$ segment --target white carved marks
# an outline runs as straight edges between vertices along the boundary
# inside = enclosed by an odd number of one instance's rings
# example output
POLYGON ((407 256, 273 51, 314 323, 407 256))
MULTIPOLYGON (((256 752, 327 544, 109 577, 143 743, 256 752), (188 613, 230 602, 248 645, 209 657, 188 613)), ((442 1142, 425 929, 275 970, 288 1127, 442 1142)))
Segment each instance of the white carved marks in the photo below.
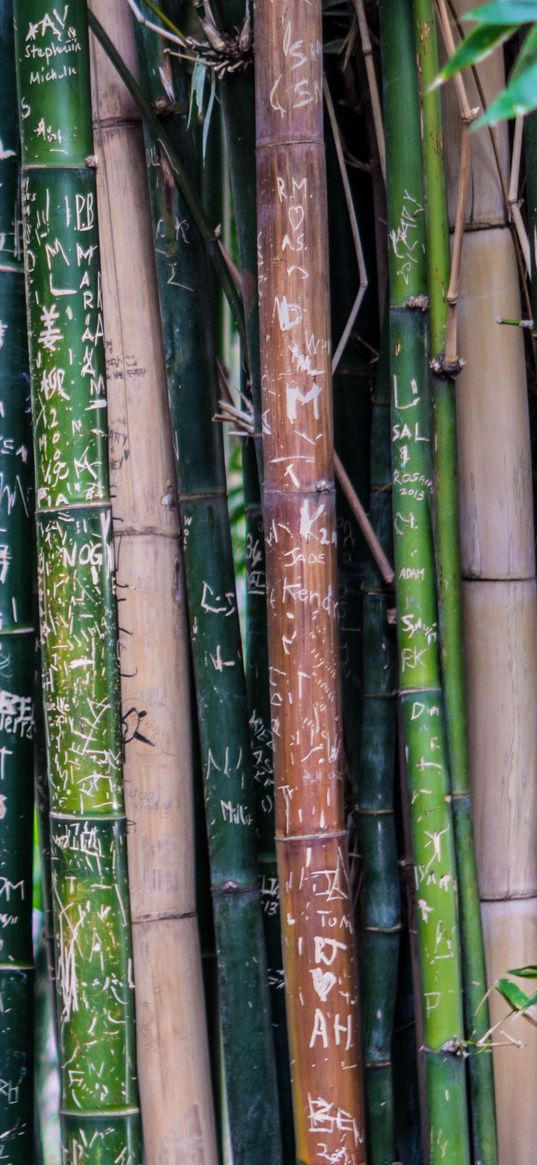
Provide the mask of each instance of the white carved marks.
POLYGON ((298 111, 312 105, 322 104, 322 88, 319 64, 322 53, 322 46, 319 40, 309 42, 295 35, 291 21, 287 21, 283 29, 283 35, 278 54, 281 64, 281 70, 275 77, 270 87, 269 98, 271 109, 282 118, 294 111, 298 111))
POLYGON ((389 243, 397 264, 397 274, 403 277, 405 284, 408 284, 412 269, 419 261, 423 253, 424 245, 419 238, 418 220, 424 212, 424 208, 409 192, 405 190, 403 197, 399 222, 397 227, 389 232, 389 243))

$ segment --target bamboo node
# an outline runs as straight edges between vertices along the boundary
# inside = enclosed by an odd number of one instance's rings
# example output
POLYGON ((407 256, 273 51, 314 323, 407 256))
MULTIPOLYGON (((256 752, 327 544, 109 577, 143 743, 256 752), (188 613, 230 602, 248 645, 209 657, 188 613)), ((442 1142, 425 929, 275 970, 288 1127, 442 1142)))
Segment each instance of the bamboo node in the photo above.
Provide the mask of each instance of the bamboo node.
POLYGON ((88 168, 97 170, 99 164, 97 155, 90 155, 85 158, 85 164, 88 168))
POLYGON ((430 363, 430 368, 436 375, 445 379, 453 379, 460 374, 465 365, 465 361, 459 357, 455 359, 447 359, 445 353, 441 353, 440 355, 432 359, 430 363))
POLYGON ((455 1037, 446 1041, 441 1047, 440 1052, 459 1057, 466 1057, 468 1053, 464 1043, 459 1039, 455 1037))
POLYGON ((150 103, 155 113, 159 116, 169 116, 173 114, 177 111, 177 106, 175 102, 168 100, 162 96, 158 96, 150 103))
POLYGON ((428 296, 422 294, 415 296, 410 296, 405 302, 405 307, 411 310, 419 310, 424 312, 428 310, 429 304, 428 296))
POLYGON ((218 28, 211 10, 208 0, 194 4, 196 9, 204 8, 204 16, 199 15, 200 23, 207 39, 207 43, 201 43, 193 38, 187 37, 187 43, 198 55, 202 62, 212 69, 220 79, 227 74, 246 69, 252 62, 253 39, 249 0, 246 0, 244 23, 241 28, 235 28, 229 33, 218 28))

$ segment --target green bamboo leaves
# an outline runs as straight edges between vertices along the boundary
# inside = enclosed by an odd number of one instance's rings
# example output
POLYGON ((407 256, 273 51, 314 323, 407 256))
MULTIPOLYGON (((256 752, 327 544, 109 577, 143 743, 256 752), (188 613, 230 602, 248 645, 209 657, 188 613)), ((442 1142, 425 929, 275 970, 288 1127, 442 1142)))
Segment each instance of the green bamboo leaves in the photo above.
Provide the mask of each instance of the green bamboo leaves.
POLYGON ((77 2, 50 13, 44 3, 16 6, 16 45, 23 142, 23 204, 36 472, 39 592, 48 765, 50 775, 52 883, 62 1070, 62 1137, 65 1159, 91 1165, 110 1160, 120 1149, 129 1165, 139 1165, 141 1154, 134 1053, 133 996, 122 783, 113 548, 108 490, 105 375, 94 172, 90 115, 86 4, 77 2))

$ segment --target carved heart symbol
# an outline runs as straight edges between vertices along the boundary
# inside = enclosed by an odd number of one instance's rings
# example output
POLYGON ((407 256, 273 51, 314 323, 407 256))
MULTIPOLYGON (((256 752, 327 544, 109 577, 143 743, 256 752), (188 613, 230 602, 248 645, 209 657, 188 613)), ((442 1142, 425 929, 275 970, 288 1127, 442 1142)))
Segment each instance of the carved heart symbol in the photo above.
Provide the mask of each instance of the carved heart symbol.
POLYGON ((311 971, 314 989, 322 1001, 326 1001, 327 997, 337 981, 335 976, 331 971, 323 972, 320 968, 316 967, 311 971))
POLYGON ((299 205, 293 205, 288 208, 288 218, 294 232, 297 232, 300 228, 304 219, 304 208, 299 205))

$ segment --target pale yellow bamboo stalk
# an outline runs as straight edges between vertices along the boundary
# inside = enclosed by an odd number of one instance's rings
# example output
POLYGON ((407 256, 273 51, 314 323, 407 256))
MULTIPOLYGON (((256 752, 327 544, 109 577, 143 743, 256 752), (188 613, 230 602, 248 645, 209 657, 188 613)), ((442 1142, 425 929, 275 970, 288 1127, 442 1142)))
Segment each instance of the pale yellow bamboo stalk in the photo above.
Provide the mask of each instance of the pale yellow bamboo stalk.
MULTIPOLYGON (((128 848, 135 973, 139 1078, 146 1165, 217 1165, 217 1157, 199 943, 195 914, 192 755, 187 632, 174 467, 169 422, 142 129, 137 110, 100 49, 92 43, 92 64, 107 361, 110 440, 110 466, 118 582, 122 705, 125 745, 125 800, 129 825, 128 848)), ((134 72, 135 54, 130 23, 122 0, 94 0, 92 7, 134 72)))
MULTIPOLYGON (((537 671, 537 614, 529 427, 522 330, 498 326, 498 318, 521 318, 518 272, 511 231, 506 222, 506 195, 509 179, 508 139, 505 125, 495 131, 502 181, 487 130, 472 136, 471 182, 468 199, 458 301, 460 353, 466 363, 457 385, 461 529, 469 708, 468 725, 477 857, 489 984, 509 969, 535 960, 537 929, 537 725, 535 694, 537 671)), ((528 1165, 537 1142, 537 1033, 529 1020, 510 1018, 494 1032, 494 1065, 500 1165, 528 1165)), ((447 99, 447 155, 452 199, 456 198, 459 119, 452 94, 447 99)), ((479 79, 488 100, 505 84, 500 53, 479 65, 479 79)), ((491 1022, 496 1023, 508 1009, 494 991, 491 997, 491 1022)), ((480 97, 471 76, 467 78, 471 106, 480 105, 480 97)), ((468 0, 456 0, 459 14, 471 8, 468 0)))

